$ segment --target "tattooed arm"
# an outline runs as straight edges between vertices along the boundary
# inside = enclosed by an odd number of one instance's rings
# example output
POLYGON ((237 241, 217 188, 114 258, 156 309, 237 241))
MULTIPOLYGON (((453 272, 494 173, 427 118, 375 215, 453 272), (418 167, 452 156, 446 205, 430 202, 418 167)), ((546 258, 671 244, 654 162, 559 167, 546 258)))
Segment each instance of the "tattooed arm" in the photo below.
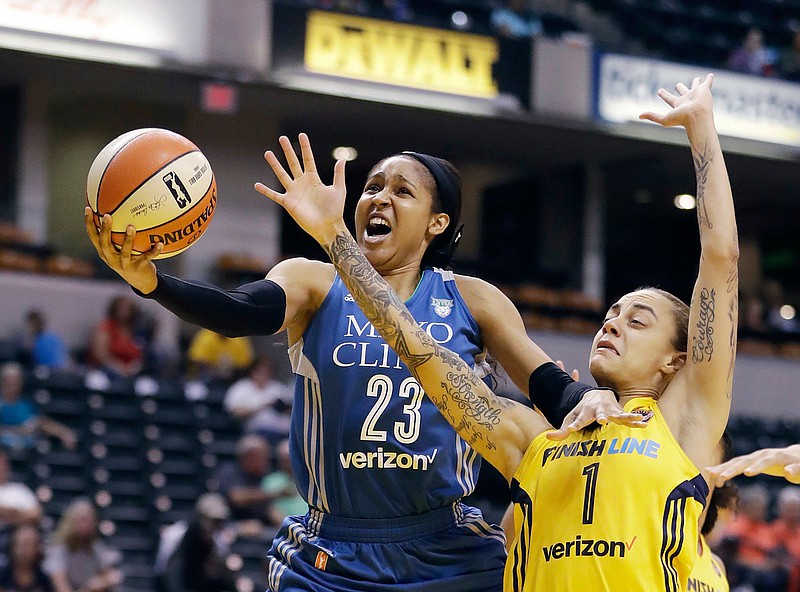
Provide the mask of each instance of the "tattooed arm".
POLYGON ((704 82, 695 78, 690 90, 682 84, 677 85, 678 97, 661 90, 658 95, 673 108, 666 115, 645 114, 641 116, 666 126, 681 125, 685 127, 691 150, 697 181, 697 214, 701 246, 699 271, 691 302, 686 365, 677 375, 665 393, 664 404, 691 418, 690 422, 682 422, 686 433, 677 435, 685 448, 699 446, 701 451, 712 450, 721 436, 728 419, 735 356, 738 309, 738 241, 733 201, 726 168, 714 123, 711 92, 713 76, 709 75, 704 82))
POLYGON ((509 480, 520 462, 531 440, 538 434, 550 427, 538 413, 521 404, 495 395, 459 356, 435 342, 417 323, 397 295, 381 276, 371 266, 347 229, 343 227, 332 240, 321 243, 353 297, 375 328, 397 353, 445 418, 466 441, 509 480))
POLYGON ((345 191, 344 180, 344 161, 336 162, 333 185, 325 186, 319 179, 307 135, 301 133, 302 166, 288 140, 282 137, 281 142, 291 173, 287 173, 273 153, 267 151, 266 158, 286 192, 280 194, 258 182, 255 189, 283 206, 296 222, 324 248, 351 294, 375 328, 400 357, 445 418, 466 441, 510 481, 533 437, 551 427, 541 415, 524 405, 496 396, 459 356, 432 340, 417 323, 392 288, 371 266, 342 221, 345 191))

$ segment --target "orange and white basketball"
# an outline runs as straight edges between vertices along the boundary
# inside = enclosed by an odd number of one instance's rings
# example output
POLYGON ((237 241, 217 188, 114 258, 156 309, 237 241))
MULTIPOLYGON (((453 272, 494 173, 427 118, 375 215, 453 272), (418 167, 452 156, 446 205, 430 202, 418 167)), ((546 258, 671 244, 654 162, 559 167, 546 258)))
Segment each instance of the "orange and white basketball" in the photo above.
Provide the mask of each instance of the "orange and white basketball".
POLYGON ((209 162, 196 145, 181 135, 165 129, 144 128, 127 132, 112 141, 100 151, 90 168, 87 179, 87 203, 95 214, 95 224, 99 227, 100 218, 106 214, 112 215, 112 242, 121 247, 128 224, 137 228, 132 252, 139 255, 160 241, 165 246, 157 258, 171 257, 187 249, 204 233, 213 216, 216 207, 217 195, 215 178, 209 162))

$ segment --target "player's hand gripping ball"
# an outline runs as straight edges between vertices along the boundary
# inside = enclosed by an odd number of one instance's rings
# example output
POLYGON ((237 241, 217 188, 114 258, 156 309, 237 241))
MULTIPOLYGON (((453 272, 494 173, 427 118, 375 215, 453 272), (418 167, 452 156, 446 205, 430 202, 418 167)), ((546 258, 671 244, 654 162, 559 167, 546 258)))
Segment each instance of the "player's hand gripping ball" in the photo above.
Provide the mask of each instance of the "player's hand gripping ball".
POLYGON ((215 178, 208 160, 194 144, 179 134, 164 129, 144 128, 128 132, 111 141, 96 157, 88 173, 86 194, 88 205, 94 213, 94 220, 98 229, 102 215, 110 214, 113 220, 111 240, 118 247, 122 245, 128 224, 134 226, 136 230, 133 247, 133 254, 142 254, 159 242, 163 243, 163 250, 155 259, 171 257, 187 249, 205 232, 216 208, 217 194, 215 178))

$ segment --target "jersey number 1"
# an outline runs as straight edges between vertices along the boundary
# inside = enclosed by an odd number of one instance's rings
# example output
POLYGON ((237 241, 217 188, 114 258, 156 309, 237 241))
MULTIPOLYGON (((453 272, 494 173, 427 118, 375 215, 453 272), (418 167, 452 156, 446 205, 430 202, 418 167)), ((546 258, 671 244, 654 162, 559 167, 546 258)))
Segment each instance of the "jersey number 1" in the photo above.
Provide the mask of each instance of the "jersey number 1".
POLYGON ((583 467, 582 475, 586 476, 586 482, 585 486, 582 519, 582 523, 586 525, 593 523, 597 479, 599 468, 599 463, 593 463, 583 467))

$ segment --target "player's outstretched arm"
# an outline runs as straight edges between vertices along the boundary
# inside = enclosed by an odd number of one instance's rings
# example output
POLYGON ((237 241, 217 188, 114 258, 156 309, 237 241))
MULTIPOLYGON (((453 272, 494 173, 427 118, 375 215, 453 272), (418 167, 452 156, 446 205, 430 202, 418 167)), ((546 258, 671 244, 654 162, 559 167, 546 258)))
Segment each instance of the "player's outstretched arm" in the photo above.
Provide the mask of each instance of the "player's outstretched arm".
POLYGON ((792 483, 800 484, 800 443, 783 448, 772 448, 762 449, 746 455, 736 457, 726 462, 708 468, 709 475, 718 488, 726 481, 738 475, 754 476, 760 474, 766 474, 785 478, 792 483))
POLYGON ((550 426, 539 414, 523 405, 497 396, 479 379, 459 356, 433 341, 417 323, 394 291, 369 263, 346 227, 342 218, 345 197, 344 160, 335 164, 333 185, 325 186, 319 179, 309 141, 305 134, 300 134, 300 143, 303 161, 301 165, 288 139, 280 139, 292 175, 288 173, 270 151, 265 157, 287 192, 279 193, 259 183, 256 189, 285 208, 295 221, 323 247, 355 300, 376 329, 396 352, 446 419, 471 446, 510 480, 532 438, 550 426))
POLYGON ((693 409, 692 416, 703 421, 697 432, 699 438, 707 438, 707 442, 698 442, 703 450, 713 450, 726 427, 730 408, 735 355, 738 312, 738 268, 739 248, 733 200, 728 175, 714 121, 712 93, 713 75, 709 74, 705 79, 695 78, 689 89, 682 82, 676 86, 677 96, 661 89, 658 94, 672 108, 664 114, 646 113, 639 116, 667 127, 681 126, 685 128, 691 149, 697 181, 696 205, 701 247, 701 255, 697 280, 694 288, 690 310, 687 360, 674 382, 681 385, 680 405, 685 413, 687 408, 693 409))
POLYGON ((280 263, 271 271, 267 279, 247 284, 232 290, 225 290, 207 283, 180 279, 158 272, 153 260, 162 250, 164 244, 158 243, 144 254, 133 254, 133 245, 136 232, 133 226, 128 226, 122 246, 118 249, 111 241, 112 216, 107 214, 102 217, 99 230, 95 225, 91 208, 85 207, 86 231, 101 260, 143 296, 153 299, 185 321, 230 337, 273 334, 303 322, 303 318, 330 286, 325 280, 333 275, 329 265, 300 259, 288 260, 280 263))

